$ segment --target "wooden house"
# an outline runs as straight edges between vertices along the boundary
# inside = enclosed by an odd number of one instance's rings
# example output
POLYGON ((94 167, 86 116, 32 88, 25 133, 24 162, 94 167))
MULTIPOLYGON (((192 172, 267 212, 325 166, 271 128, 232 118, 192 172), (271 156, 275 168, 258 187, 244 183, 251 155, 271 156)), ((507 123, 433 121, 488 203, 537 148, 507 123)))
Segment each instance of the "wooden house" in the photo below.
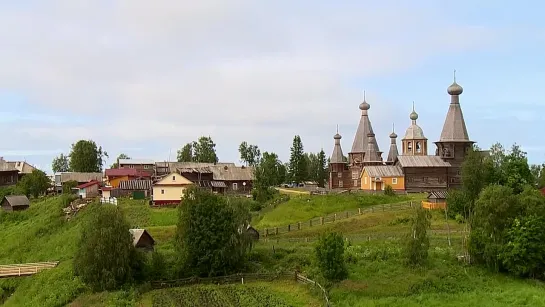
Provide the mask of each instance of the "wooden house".
POLYGON ((405 179, 405 190, 408 192, 420 192, 443 191, 447 189, 448 185, 448 178, 450 163, 443 160, 438 156, 419 156, 401 155, 397 157, 395 165, 400 167, 403 171, 405 179))
POLYGON ((90 198, 95 197, 99 195, 99 185, 100 185, 99 181, 94 180, 77 186, 76 188, 78 191, 78 196, 81 198, 90 198))
POLYGON ((138 249, 140 249, 146 251, 153 251, 154 249, 155 241, 149 233, 144 229, 129 229, 130 232, 133 237, 133 246, 138 249))
POLYGON ((55 192, 62 194, 63 184, 70 181, 75 181, 79 185, 87 183, 91 181, 102 181, 103 177, 103 173, 92 173, 70 172, 55 173, 55 192))
POLYGON ((405 177, 402 168, 398 166, 392 165, 381 165, 379 166, 364 166, 361 176, 361 189, 365 191, 380 191, 384 190, 387 185, 391 186, 393 190, 397 191, 401 191, 405 190, 405 177))
POLYGON ((254 167, 239 166, 228 166, 226 165, 222 166, 216 165, 209 167, 213 173, 213 178, 217 185, 224 189, 224 192, 231 193, 236 193, 247 194, 251 192, 253 186, 254 176, 254 167))
POLYGON ((10 162, 6 162, 10 165, 10 167, 18 170, 19 171, 18 175, 20 180, 24 175, 31 174, 35 169, 36 171, 36 168, 25 161, 8 161, 10 162))
POLYGON ((118 162, 118 168, 121 169, 134 169, 144 173, 148 173, 146 174, 151 177, 155 174, 155 163, 153 160, 145 159, 119 159, 118 162))
POLYGON ((28 209, 30 205, 30 202, 28 198, 24 195, 9 195, 4 197, 0 203, 0 207, 5 211, 11 212, 14 211, 20 211, 28 209))
POLYGON ((106 169, 105 171, 106 183, 110 186, 114 188, 119 188, 120 182, 125 181, 133 180, 144 179, 150 180, 152 176, 147 172, 142 171, 132 168, 128 168, 124 169, 106 169))
MULTIPOLYGON (((193 169, 196 174, 199 175, 199 170, 203 170, 207 167, 214 166, 221 166, 236 167, 235 163, 230 163, 222 162, 214 163, 192 162, 168 162, 159 162, 155 163, 156 176, 161 178, 173 172, 177 172, 183 169, 193 169)), ((201 173, 200 176, 203 177, 204 173, 201 173)))
POLYGON ((153 193, 152 200, 154 205, 158 205, 179 204, 183 196, 184 191, 190 186, 194 184, 192 182, 178 173, 174 172, 164 177, 153 185, 153 193))
POLYGON ((448 195, 447 191, 436 191, 428 194, 427 199, 426 201, 422 201, 422 207, 428 209, 445 209, 447 205, 446 200, 448 196, 448 195))
POLYGON ((16 185, 18 181, 19 177, 18 175, 19 171, 1 157, 0 158, 0 187, 5 186, 7 186, 16 185))
POLYGON ((152 180, 144 179, 137 179, 133 180, 121 181, 118 190, 122 192, 120 196, 124 195, 129 195, 135 199, 143 199, 151 196, 153 184, 152 180))

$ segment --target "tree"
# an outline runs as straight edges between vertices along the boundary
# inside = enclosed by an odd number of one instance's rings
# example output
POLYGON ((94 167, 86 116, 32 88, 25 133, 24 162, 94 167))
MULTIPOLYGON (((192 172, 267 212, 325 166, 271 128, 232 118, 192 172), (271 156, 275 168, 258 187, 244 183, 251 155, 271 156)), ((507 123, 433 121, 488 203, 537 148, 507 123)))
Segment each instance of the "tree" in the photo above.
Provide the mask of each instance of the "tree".
POLYGON ((215 163, 219 162, 215 149, 216 144, 213 141, 210 136, 206 137, 202 136, 197 141, 192 143, 193 155, 193 162, 215 163))
POLYGON ((521 193, 524 189, 526 185, 531 185, 534 181, 530 168, 527 161, 526 152, 522 151, 520 147, 516 144, 514 144, 511 149, 509 153, 505 157, 503 163, 501 167, 502 171, 501 172, 504 176, 502 184, 512 188, 515 194, 521 193))
POLYGON ((315 249, 317 265, 325 279, 331 282, 344 280, 348 275, 348 271, 346 265, 344 255, 344 241, 341 234, 334 232, 330 232, 321 236, 315 249))
POLYGON ((190 162, 194 161, 193 148, 193 143, 186 143, 181 149, 177 151, 177 161, 180 162, 190 162))
POLYGON ((239 148, 240 158, 244 163, 250 166, 255 166, 259 161, 261 156, 261 152, 258 147, 257 145, 250 145, 245 141, 240 144, 239 148))
POLYGON ((262 203, 270 199, 274 196, 274 192, 269 188, 271 187, 279 185, 284 182, 285 170, 284 166, 275 153, 264 152, 262 158, 254 169, 254 175, 255 179, 253 184, 254 188, 254 200, 262 203))
POLYGON ((249 247, 249 243, 244 234, 243 228, 241 215, 247 216, 242 207, 233 207, 223 198, 210 192, 196 187, 192 187, 186 190, 182 199, 183 205, 179 206, 178 222, 176 233, 176 246, 186 272, 190 272, 196 275, 207 276, 224 275, 237 270, 243 263, 249 247))
POLYGON ((111 169, 115 169, 119 167, 118 166, 119 160, 124 159, 132 159, 129 156, 123 153, 122 153, 121 154, 120 153, 116 159, 116 160, 110 167, 111 169))
POLYGON ((51 181, 48 177, 45 172, 40 170, 36 169, 31 173, 24 176, 17 184, 18 188, 21 192, 27 196, 32 196, 36 198, 43 194, 47 193, 47 189, 51 186, 51 181))
POLYGON ((319 167, 319 163, 317 155, 313 153, 304 153, 303 157, 304 157, 306 167, 307 171, 307 175, 305 177, 306 180, 317 182, 318 178, 319 167))
POLYGON ((430 211, 419 206, 415 210, 414 215, 411 221, 411 229, 407 239, 407 245, 405 250, 408 264, 414 266, 424 265, 427 261, 428 257, 429 241, 427 234, 427 230, 431 225, 430 218, 432 217, 430 211))
POLYGON ((70 170, 74 172, 101 172, 104 164, 104 157, 108 157, 108 154, 92 140, 79 140, 78 142, 72 145, 70 156, 70 170))
POLYGON ((318 153, 317 158, 318 162, 317 181, 319 187, 325 187, 328 178, 328 174, 327 159, 324 151, 323 149, 318 153))
POLYGON ((289 164, 289 174, 290 180, 296 183, 300 183, 305 181, 308 177, 306 161, 304 154, 303 145, 300 136, 296 135, 293 140, 293 143, 291 149, 289 164))
POLYGON ((129 226, 120 208, 109 205, 91 205, 86 221, 83 226, 81 237, 76 254, 74 258, 74 272, 81 277, 82 280, 92 288, 97 291, 117 289, 126 282, 131 280, 134 273, 133 268, 136 257, 136 252, 132 244, 133 239, 129 230, 129 226))
POLYGON ((63 172, 68 172, 69 170, 69 157, 61 153, 61 154, 53 159, 52 164, 52 169, 54 173, 63 172))

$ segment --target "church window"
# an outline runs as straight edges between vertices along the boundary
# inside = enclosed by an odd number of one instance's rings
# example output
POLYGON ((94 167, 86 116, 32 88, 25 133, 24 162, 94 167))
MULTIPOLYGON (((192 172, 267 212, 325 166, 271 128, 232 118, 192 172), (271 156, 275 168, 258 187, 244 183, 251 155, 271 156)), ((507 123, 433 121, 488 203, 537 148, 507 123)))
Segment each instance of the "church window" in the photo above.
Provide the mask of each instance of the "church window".
POLYGON ((420 142, 416 142, 416 151, 417 153, 421 153, 421 146, 420 142))
POLYGON ((342 178, 342 172, 338 172, 337 174, 338 178, 342 178))
POLYGON ((412 142, 408 142, 407 144, 407 148, 409 152, 412 151, 412 142))
POLYGON ((354 180, 353 185, 354 187, 358 187, 358 181, 356 180, 354 180))
POLYGON ((338 186, 342 188, 343 186, 343 181, 342 180, 340 181, 339 182, 338 186))
POLYGON ((358 179, 358 173, 360 172, 357 171, 353 171, 352 174, 352 179, 358 179))

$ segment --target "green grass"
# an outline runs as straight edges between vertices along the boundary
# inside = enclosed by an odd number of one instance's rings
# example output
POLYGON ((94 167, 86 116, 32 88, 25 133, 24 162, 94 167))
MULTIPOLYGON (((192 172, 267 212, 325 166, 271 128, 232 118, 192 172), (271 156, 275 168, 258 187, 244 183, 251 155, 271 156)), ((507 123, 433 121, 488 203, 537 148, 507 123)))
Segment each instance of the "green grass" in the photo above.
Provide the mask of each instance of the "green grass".
POLYGON ((345 210, 352 210, 382 204, 397 203, 411 200, 413 196, 398 196, 372 195, 359 193, 343 194, 338 194, 307 196, 303 195, 299 196, 292 196, 289 201, 281 204, 272 210, 265 213, 255 220, 257 228, 263 228, 281 226, 293 223, 306 221, 313 218, 327 215, 332 213, 341 212, 345 210))

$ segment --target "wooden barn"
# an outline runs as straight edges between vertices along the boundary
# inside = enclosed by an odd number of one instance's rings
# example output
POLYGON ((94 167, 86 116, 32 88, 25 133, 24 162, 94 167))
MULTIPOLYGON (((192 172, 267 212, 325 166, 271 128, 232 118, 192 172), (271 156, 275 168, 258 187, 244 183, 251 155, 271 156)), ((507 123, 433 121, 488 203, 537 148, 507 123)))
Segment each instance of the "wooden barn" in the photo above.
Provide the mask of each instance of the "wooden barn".
POLYGON ((246 230, 247 234, 251 237, 253 241, 258 241, 260 236, 258 231, 254 228, 251 226, 249 224, 246 230))
POLYGON ((149 233, 144 229, 131 229, 129 230, 133 238, 133 245, 135 248, 147 251, 153 251, 154 249, 155 241, 149 233))
POLYGON ((99 195, 99 187, 100 183, 98 181, 94 180, 77 186, 78 192, 78 196, 81 198, 90 198, 95 197, 99 195))
POLYGON ((435 191, 428 194, 427 199, 426 201, 422 201, 422 207, 428 209, 445 209, 447 205, 446 200, 448 196, 448 195, 447 191, 435 191))
POLYGON ((28 209, 30 205, 30 202, 28 198, 24 195, 9 195, 4 197, 0 203, 1 208, 5 211, 9 212, 16 211, 20 211, 28 209))

